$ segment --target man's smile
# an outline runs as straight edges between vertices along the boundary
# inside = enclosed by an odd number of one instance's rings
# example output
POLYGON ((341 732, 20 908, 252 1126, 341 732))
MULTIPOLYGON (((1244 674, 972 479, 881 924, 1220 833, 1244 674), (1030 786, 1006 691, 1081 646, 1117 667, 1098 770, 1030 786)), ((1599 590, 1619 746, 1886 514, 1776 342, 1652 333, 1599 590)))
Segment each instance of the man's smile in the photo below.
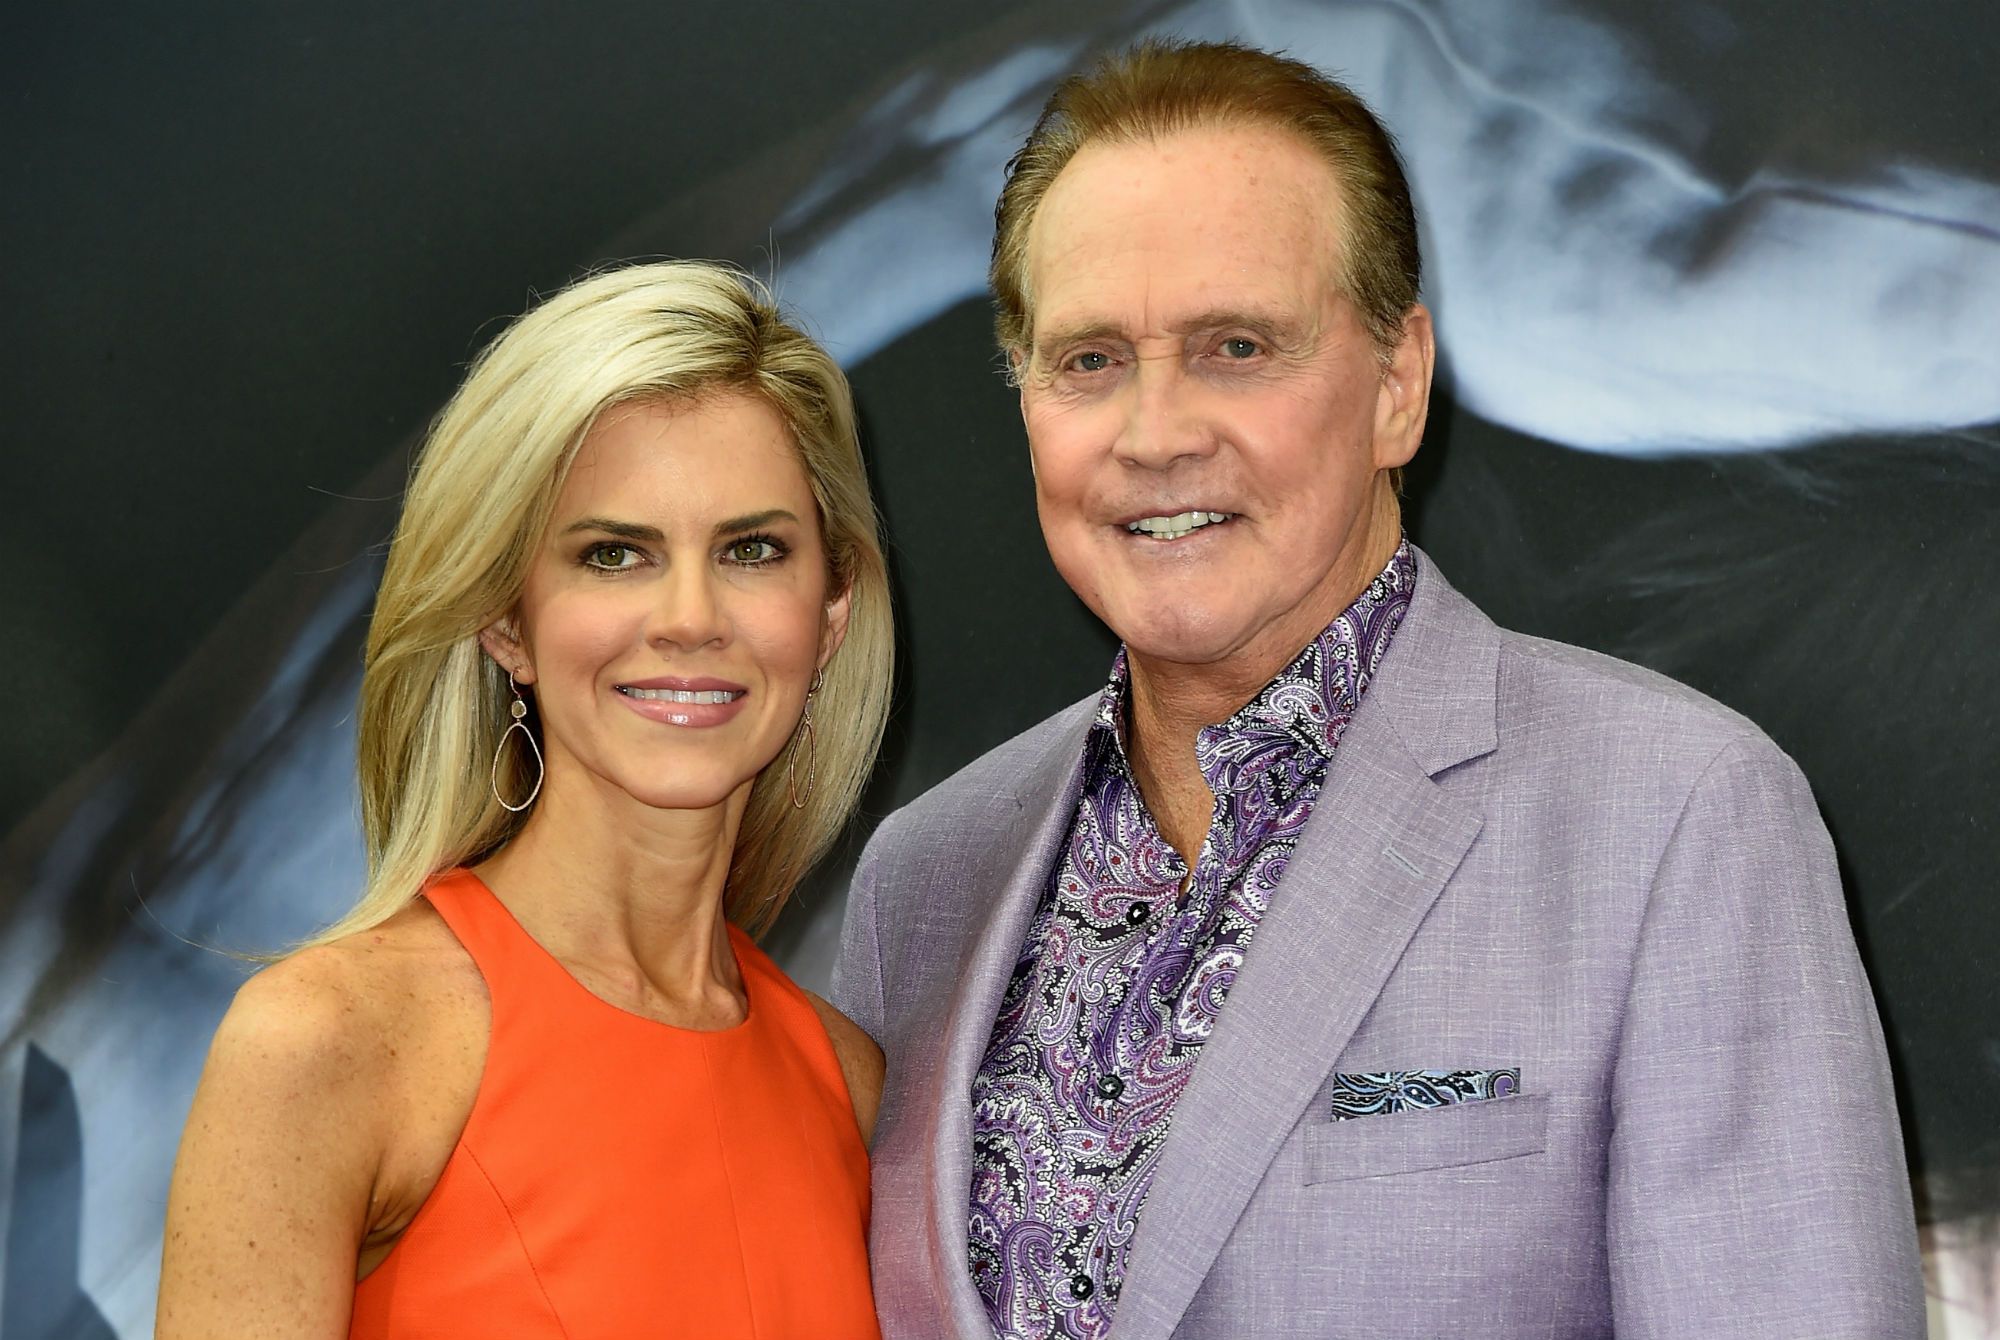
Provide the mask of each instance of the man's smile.
POLYGON ((1176 540, 1205 527, 1224 524, 1231 519, 1229 514, 1217 511, 1191 510, 1169 515, 1158 515, 1139 518, 1125 524, 1130 533, 1147 535, 1165 541, 1176 540))

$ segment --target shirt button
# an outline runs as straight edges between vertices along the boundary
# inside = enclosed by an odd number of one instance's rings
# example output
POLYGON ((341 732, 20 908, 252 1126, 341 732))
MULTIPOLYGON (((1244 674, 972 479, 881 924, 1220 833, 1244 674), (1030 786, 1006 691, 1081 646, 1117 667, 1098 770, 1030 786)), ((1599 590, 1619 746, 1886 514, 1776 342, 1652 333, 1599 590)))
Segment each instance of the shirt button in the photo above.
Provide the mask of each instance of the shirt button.
POLYGON ((1128 924, 1135 927, 1146 922, 1150 915, 1150 908, 1144 903, 1136 901, 1128 905, 1125 915, 1128 924))
POLYGON ((1116 1074, 1105 1074, 1096 1081, 1095 1090, 1099 1097, 1108 1101, 1118 1099, 1125 1090, 1125 1082, 1116 1074))
POLYGON ((1072 1277, 1069 1283, 1069 1290, 1073 1298, 1078 1301, 1087 1300, 1092 1294, 1094 1290, 1093 1282, 1085 1275, 1079 1274, 1072 1277))

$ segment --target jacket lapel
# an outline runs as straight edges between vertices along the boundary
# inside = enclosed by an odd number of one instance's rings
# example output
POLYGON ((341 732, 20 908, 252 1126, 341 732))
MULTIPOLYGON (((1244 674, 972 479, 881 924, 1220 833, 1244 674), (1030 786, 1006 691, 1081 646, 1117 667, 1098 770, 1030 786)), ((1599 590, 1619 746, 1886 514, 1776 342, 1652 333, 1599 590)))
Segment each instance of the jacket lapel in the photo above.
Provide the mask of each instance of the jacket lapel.
POLYGON ((1165 1340, 1175 1328, 1278 1149, 1355 1031, 1480 829, 1481 815, 1438 788, 1432 775, 1494 748, 1498 633, 1424 560, 1418 590, 1385 666, 1338 748, 1309 821, 1172 1118, 1172 1128, 1141 1215, 1113 1329, 1116 1340, 1165 1340))
POLYGON ((978 886, 966 894, 986 909, 984 921, 969 941, 945 1024, 945 1048, 932 1105, 936 1117, 931 1154, 930 1266, 946 1293, 953 1335, 970 1340, 992 1340, 991 1323, 971 1279, 968 1261, 972 1134, 970 1094, 1003 998, 1041 896, 1069 828, 1080 791, 1085 739, 1098 702, 1095 695, 1072 711, 1070 727, 1055 732, 1048 751, 1026 769, 1011 798, 1016 813, 995 825, 978 886))

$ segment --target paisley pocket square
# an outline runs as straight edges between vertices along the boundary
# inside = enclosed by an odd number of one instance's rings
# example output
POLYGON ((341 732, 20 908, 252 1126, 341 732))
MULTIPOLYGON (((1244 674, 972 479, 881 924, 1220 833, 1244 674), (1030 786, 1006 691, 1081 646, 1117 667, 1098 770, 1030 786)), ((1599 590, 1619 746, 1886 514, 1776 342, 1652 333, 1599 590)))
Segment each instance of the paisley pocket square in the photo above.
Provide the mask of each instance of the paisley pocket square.
POLYGON ((1521 1070, 1514 1068, 1479 1070, 1415 1070, 1334 1074, 1329 1087, 1333 1121, 1505 1097, 1519 1092, 1521 1070))

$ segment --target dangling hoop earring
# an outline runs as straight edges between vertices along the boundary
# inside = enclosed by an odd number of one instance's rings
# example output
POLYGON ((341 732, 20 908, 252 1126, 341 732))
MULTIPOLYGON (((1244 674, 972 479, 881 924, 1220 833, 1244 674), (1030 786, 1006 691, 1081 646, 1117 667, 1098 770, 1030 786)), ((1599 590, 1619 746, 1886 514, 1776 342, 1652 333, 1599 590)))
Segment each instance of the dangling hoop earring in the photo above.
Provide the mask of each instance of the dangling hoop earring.
POLYGON ((809 799, 816 780, 816 737, 812 715, 812 701, 821 686, 821 673, 816 670, 813 682, 808 691, 801 719, 788 754, 787 781, 790 802, 795 810, 803 809, 809 799), (806 748, 808 763, 804 794, 799 793, 796 777, 798 756, 801 745, 806 748))
POLYGON ((511 720, 497 744, 490 773, 490 784, 495 801, 514 814, 525 811, 537 798, 545 776, 545 762, 532 731, 525 723, 527 706, 510 672, 507 680, 514 697, 509 709, 511 720), (499 792, 499 771, 509 737, 517 730, 521 732, 537 765, 535 780, 529 795, 518 805, 509 803, 499 792))

